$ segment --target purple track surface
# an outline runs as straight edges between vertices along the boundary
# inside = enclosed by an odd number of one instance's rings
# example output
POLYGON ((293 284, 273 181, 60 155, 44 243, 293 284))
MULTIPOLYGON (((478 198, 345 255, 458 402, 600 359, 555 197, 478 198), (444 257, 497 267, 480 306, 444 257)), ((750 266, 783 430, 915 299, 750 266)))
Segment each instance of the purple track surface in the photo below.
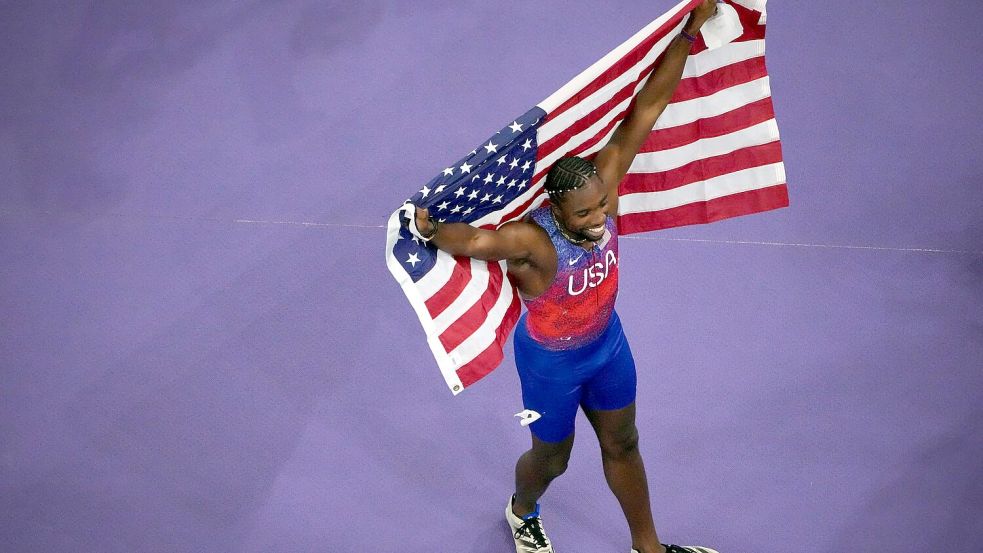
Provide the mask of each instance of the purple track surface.
MULTIPOLYGON (((384 265, 382 227, 389 213, 417 186, 671 6, 670 0, 625 1, 612 8, 595 2, 241 2, 0 2, 0 541, 3 552, 509 552, 512 547, 502 516, 516 458, 529 441, 511 415, 521 409, 512 358, 488 378, 455 399, 442 382, 412 311, 384 265)), ((978 0, 907 3, 828 1, 770 3, 769 61, 793 201, 790 209, 624 240, 620 309, 640 370, 639 422, 660 533, 665 540, 712 545, 722 552, 975 551, 983 541, 983 125, 978 0)), ((563 553, 628 552, 627 526, 603 479, 596 441, 582 417, 571 467, 542 500, 546 526, 563 553)))

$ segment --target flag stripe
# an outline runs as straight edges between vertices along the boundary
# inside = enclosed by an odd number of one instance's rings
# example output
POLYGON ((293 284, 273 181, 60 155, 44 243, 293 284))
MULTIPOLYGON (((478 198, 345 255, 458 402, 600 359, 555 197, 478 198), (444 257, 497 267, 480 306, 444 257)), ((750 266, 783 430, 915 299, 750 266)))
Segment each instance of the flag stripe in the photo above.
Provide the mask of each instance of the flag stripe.
POLYGON ((436 318, 448 308, 456 297, 460 295, 467 285, 471 280, 471 259, 466 257, 456 257, 453 266, 453 271, 448 281, 433 295, 426 300, 425 303, 431 318, 436 318))
POLYGON ((619 186, 619 196, 638 193, 670 190, 702 180, 718 177, 739 170, 760 166, 780 163, 782 159, 781 142, 776 141, 768 143, 739 149, 729 153, 693 161, 671 171, 648 173, 629 173, 619 186))
POLYGON ((681 80, 674 94, 670 103, 675 103, 711 95, 724 89, 738 84, 742 84, 765 77, 767 72, 763 57, 757 57, 741 61, 713 70, 698 78, 692 77, 681 80))
MULTIPOLYGON (((476 301, 447 327, 440 335, 440 340, 448 354, 459 346, 481 326, 482 322, 501 291, 503 278, 503 271, 498 263, 486 263, 487 270, 479 271, 479 274, 488 274, 487 284, 482 295, 475 297, 476 301)), ((465 300, 468 296, 462 296, 465 300)))
POLYGON ((783 184, 755 190, 747 191, 702 202, 697 202, 667 210, 621 215, 618 221, 619 231, 627 234, 717 221, 738 216, 786 207, 789 203, 787 187, 783 184))
POLYGON ((689 203, 706 201, 744 191, 782 184, 785 182, 784 165, 779 163, 750 168, 695 182, 679 187, 663 191, 628 194, 619 198, 619 214, 627 214, 640 212, 675 208, 689 203))
POLYGON ((647 173, 677 169, 697 159, 725 154, 747 146, 765 144, 779 139, 777 124, 773 118, 750 127, 721 136, 707 138, 688 144, 671 149, 638 154, 631 165, 630 172, 635 173, 647 173))
MULTIPOLYGON (((654 50, 656 57, 662 50, 654 47, 667 36, 670 30, 680 25, 689 10, 680 9, 688 4, 690 9, 702 0, 684 0, 671 11, 631 38, 623 46, 630 45, 630 49, 616 60, 611 62, 607 68, 553 108, 547 109, 554 100, 554 95, 539 105, 549 113, 547 121, 557 118, 595 92, 605 87, 605 85, 638 64, 647 57, 651 57, 654 50)), ((603 62, 608 62, 606 58, 600 61, 572 81, 577 82, 583 76, 603 62)), ((557 92, 564 92, 564 88, 557 92)))
POLYGON ((775 117, 773 106, 770 98, 764 98, 727 113, 717 116, 705 118, 688 124, 666 129, 660 129, 652 132, 640 148, 640 153, 645 153, 669 150, 694 143, 701 139, 718 137, 754 126, 769 120, 775 117))
MULTIPOLYGON (((476 259, 469 259, 471 277, 459 294, 442 314, 434 318, 434 331, 442 334, 455 323, 465 314, 471 312, 489 290, 494 273, 492 265, 476 259)), ((449 353, 452 348, 446 349, 449 353)))
POLYGON ((505 355, 503 347, 510 331, 514 326, 521 312, 521 303, 516 296, 510 305, 502 322, 501 328, 506 330, 497 332, 495 340, 473 359, 460 367, 457 372, 457 376, 465 387, 469 386, 485 376, 497 367, 505 355))

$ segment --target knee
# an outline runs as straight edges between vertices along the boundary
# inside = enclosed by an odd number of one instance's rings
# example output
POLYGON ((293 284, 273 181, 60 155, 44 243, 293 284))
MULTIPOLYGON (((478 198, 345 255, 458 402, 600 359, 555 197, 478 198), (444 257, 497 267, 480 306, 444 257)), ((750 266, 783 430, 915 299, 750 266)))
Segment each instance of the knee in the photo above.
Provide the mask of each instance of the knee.
POLYGON ((569 459, 569 455, 552 455, 545 460, 544 467, 549 478, 555 478, 563 474, 567 468, 569 459))
POLYGON ((622 429, 609 435, 605 436, 600 439, 602 454, 605 458, 617 460, 624 459, 636 455, 638 451, 639 437, 637 429, 633 424, 628 428, 622 429))

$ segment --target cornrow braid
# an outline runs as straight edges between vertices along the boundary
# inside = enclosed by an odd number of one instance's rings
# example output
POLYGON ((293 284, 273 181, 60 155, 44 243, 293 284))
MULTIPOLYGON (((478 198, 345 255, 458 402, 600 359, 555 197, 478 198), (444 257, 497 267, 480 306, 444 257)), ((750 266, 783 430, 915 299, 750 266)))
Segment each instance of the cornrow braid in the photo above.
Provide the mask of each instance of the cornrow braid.
POLYGON ((590 161, 580 157, 566 157, 557 161, 548 173, 544 187, 553 203, 562 198, 565 192, 583 187, 597 172, 596 166, 590 161))

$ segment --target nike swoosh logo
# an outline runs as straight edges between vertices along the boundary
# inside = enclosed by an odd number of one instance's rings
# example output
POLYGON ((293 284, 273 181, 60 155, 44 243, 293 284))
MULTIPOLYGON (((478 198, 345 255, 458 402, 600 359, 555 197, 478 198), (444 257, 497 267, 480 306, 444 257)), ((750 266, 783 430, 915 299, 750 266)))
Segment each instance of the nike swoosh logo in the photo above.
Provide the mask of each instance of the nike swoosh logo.
POLYGON ((581 256, 579 256, 575 259, 571 260, 568 262, 569 266, 572 266, 580 260, 583 256, 582 254, 581 256))

